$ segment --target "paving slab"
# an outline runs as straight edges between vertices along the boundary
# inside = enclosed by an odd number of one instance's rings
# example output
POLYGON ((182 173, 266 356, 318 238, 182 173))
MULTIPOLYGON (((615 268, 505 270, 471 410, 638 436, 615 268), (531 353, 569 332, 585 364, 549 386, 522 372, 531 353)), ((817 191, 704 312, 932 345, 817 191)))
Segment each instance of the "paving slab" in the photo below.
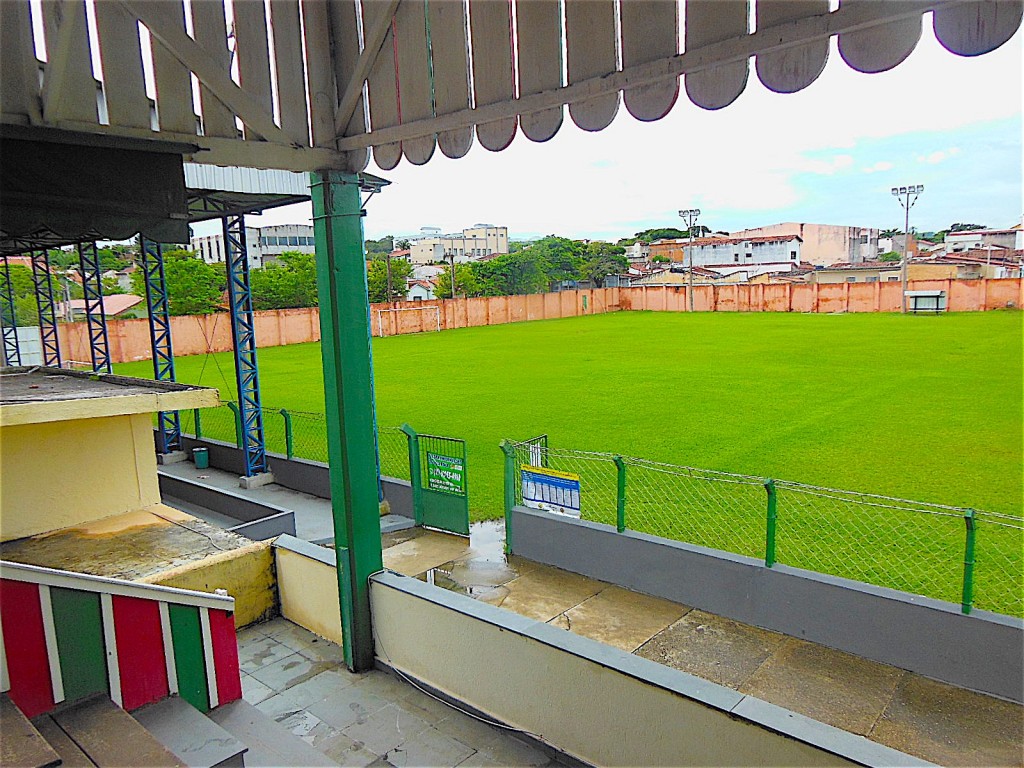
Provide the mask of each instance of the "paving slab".
POLYGON ((785 644, 739 687, 740 691, 844 730, 866 736, 885 709, 905 671, 823 646, 790 638, 785 644))
MULTIPOLYGON (((361 743, 372 752, 386 757, 388 753, 428 728, 430 724, 407 711, 393 704, 387 704, 386 706, 345 728, 341 731, 357 742, 361 743)), ((459 760, 464 759, 467 755, 463 755, 459 760)))
POLYGON ((580 635, 632 652, 652 637, 677 621, 690 609, 679 604, 634 592, 618 587, 609 587, 551 620, 552 624, 580 635))
POLYGON ((787 641, 786 636, 737 622, 699 610, 691 610, 671 626, 655 636, 636 651, 637 655, 736 690, 777 650, 787 641))
POLYGON ((455 766, 474 754, 475 750, 444 734, 435 728, 430 726, 388 752, 384 757, 396 768, 403 768, 407 766, 455 766))
POLYGON ((1024 709, 1020 705, 962 689, 908 673, 901 681, 884 712, 877 722, 870 736, 873 740, 902 751, 917 755, 938 764, 950 766, 1024 766, 1024 709))
POLYGON ((337 662, 314 661, 297 652, 291 654, 273 663, 259 668, 249 673, 255 679, 277 692, 281 692, 298 685, 311 679, 323 672, 338 668, 337 662))
POLYGON ((425 534, 408 540, 394 546, 389 547, 383 551, 383 563, 385 568, 409 576, 415 576, 461 557, 469 552, 469 543, 466 538, 432 531, 425 534))
POLYGON ((574 607, 606 588, 607 584, 570 572, 547 566, 539 566, 500 587, 508 593, 493 604, 539 621, 546 622, 574 607))

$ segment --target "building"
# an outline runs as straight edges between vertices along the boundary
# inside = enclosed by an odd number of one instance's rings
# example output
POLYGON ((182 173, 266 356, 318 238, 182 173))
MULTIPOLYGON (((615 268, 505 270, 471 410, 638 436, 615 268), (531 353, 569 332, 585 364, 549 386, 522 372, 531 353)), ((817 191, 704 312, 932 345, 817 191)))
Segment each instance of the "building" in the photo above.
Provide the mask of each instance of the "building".
POLYGON ((981 230, 950 232, 945 236, 946 254, 961 253, 976 249, 997 248, 1011 249, 1023 247, 1017 243, 1023 232, 1019 226, 1011 229, 995 230, 981 230))
POLYGON ((807 282, 822 284, 901 281, 901 267, 899 262, 882 262, 872 261, 855 263, 839 263, 823 268, 814 270, 807 275, 807 282))
POLYGON ((436 228, 424 228, 421 235, 415 238, 410 238, 410 259, 413 264, 426 264, 440 262, 453 257, 456 263, 467 262, 474 258, 491 254, 504 254, 509 252, 508 229, 488 224, 477 224, 457 234, 442 235, 436 228))
MULTIPOLYGON (((143 301, 143 297, 131 294, 115 294, 102 296, 102 304, 103 314, 107 317, 120 317, 124 318, 145 316, 145 306, 139 306, 143 301)), ((56 306, 57 316, 68 319, 70 309, 70 321, 80 321, 86 319, 86 299, 71 299, 70 302, 58 302, 56 306)))
POLYGON ((435 293, 435 284, 429 280, 423 279, 411 279, 407 281, 408 289, 406 299, 408 301, 422 301, 436 298, 435 293))
POLYGON ((803 261, 816 265, 828 265, 841 262, 846 263, 857 263, 876 259, 879 252, 878 247, 879 229, 849 226, 791 222, 786 222, 773 225, 742 230, 732 233, 732 238, 744 238, 774 236, 798 236, 802 241, 801 256, 803 261))
MULTIPOLYGON (((314 234, 312 225, 287 224, 262 227, 246 227, 246 245, 250 268, 260 268, 274 262, 283 252, 296 251, 310 254, 314 253, 314 234)), ((208 264, 221 263, 225 261, 224 237, 222 232, 211 236, 192 237, 190 243, 192 249, 208 264)))
POLYGON ((692 266, 724 270, 728 273, 741 269, 747 269, 757 266, 774 266, 773 272, 779 270, 781 265, 800 265, 802 257, 802 243, 798 236, 772 236, 736 238, 712 237, 708 238, 660 240, 650 244, 649 248, 651 257, 662 256, 673 262, 683 263, 692 266))
POLYGON ((650 244, 642 241, 638 241, 633 244, 626 247, 625 257, 632 263, 646 263, 651 257, 650 244))

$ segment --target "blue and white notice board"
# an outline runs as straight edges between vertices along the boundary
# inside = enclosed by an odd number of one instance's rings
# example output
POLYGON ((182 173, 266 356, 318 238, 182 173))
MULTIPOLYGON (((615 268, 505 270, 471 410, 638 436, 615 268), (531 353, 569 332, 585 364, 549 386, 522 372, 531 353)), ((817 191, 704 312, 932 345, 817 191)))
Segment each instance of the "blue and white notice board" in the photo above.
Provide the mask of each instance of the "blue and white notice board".
POLYGON ((580 475, 552 469, 524 464, 521 468, 522 499, 525 506, 579 518, 581 513, 580 498, 580 475))

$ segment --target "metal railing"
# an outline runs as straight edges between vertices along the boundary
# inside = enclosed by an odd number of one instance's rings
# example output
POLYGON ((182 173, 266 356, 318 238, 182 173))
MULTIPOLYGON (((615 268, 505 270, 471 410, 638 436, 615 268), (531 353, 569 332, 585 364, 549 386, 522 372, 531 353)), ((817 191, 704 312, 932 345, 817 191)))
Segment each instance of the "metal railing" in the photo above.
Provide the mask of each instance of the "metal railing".
POLYGON ((504 440, 506 528, 512 506, 523 502, 522 469, 543 458, 544 466, 579 478, 579 514, 582 519, 614 526, 619 532, 630 530, 760 559, 770 568, 777 563, 957 603, 965 614, 976 608, 1018 616, 1024 615, 1024 517, 849 491, 768 478, 701 469, 612 454, 556 449, 504 440))

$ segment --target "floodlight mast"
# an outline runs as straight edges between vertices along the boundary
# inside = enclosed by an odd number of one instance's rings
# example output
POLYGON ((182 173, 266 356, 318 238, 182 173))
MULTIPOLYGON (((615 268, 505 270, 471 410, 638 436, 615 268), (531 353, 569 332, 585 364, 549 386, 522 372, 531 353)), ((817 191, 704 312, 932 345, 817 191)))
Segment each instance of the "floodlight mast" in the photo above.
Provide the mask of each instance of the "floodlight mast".
POLYGON ((901 310, 904 315, 907 311, 908 268, 909 252, 909 212, 924 189, 924 184, 904 186, 891 188, 891 194, 898 199, 905 212, 904 246, 901 264, 901 283, 902 289, 901 310))
POLYGON ((700 209, 686 209, 678 211, 678 215, 687 223, 687 230, 690 247, 688 250, 688 261, 689 265, 688 272, 688 305, 690 313, 694 311, 693 284, 693 256, 692 252, 693 244, 693 229, 701 212, 700 209))

